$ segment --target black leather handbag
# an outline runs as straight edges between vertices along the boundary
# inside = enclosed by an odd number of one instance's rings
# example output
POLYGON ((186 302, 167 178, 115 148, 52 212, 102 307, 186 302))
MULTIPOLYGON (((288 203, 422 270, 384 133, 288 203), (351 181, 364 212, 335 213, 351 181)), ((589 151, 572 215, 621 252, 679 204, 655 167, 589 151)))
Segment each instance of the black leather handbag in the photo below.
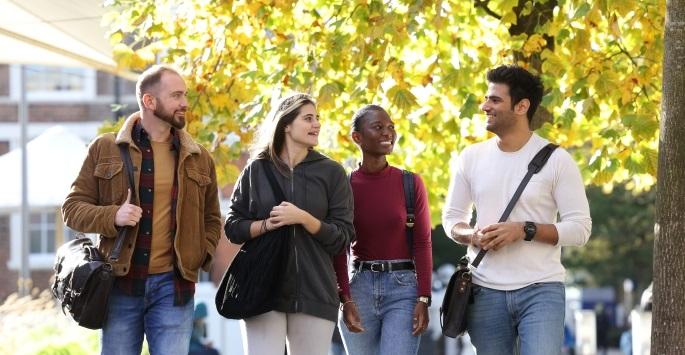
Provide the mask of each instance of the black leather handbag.
MULTIPOLYGON (((118 232, 117 238, 109 257, 105 258, 91 240, 81 233, 79 238, 67 242, 57 250, 54 268, 55 273, 51 288, 51 292, 60 304, 64 313, 68 311, 71 316, 80 326, 91 329, 101 329, 106 321, 109 296, 114 284, 115 277, 111 263, 118 260, 125 236, 130 227, 121 227, 118 232)), ((136 196, 131 158, 126 144, 119 146, 127 173, 132 196, 136 196)))
MULTIPOLYGON (((455 338, 464 334, 467 328, 467 319, 466 315, 469 303, 472 303, 472 277, 468 257, 464 255, 461 259, 455 272, 449 280, 440 310, 440 319, 442 331, 445 336, 455 338)), ((538 152, 529 164, 527 173, 522 180, 498 222, 506 221, 527 184, 533 175, 537 173, 542 169, 553 152, 558 146, 554 144, 550 143, 538 152)), ((486 253, 486 250, 480 250, 471 266, 476 269, 486 253)))
MULTIPOLYGON (((215 303, 218 313, 229 319, 245 319, 274 310, 275 301, 283 282, 283 274, 288 261, 289 249, 288 227, 282 227, 245 242, 224 274, 215 298, 215 303)), ((275 197, 277 205, 286 200, 284 193, 278 184, 268 161, 267 159, 261 160, 275 197)))

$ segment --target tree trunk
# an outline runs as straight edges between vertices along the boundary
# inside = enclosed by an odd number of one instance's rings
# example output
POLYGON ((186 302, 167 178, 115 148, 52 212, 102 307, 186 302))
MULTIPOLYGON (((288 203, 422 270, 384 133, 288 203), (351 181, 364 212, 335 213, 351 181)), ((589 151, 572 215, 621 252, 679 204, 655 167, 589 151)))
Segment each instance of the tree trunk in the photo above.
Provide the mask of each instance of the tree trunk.
POLYGON ((663 91, 658 163, 654 263, 653 309, 652 328, 652 354, 685 354, 685 167, 685 95, 685 17, 685 0, 668 0, 665 27, 663 74, 663 91))
MULTIPOLYGON (((558 3, 558 0, 540 1, 534 1, 532 10, 527 15, 523 15, 523 11, 529 1, 525 0, 519 0, 518 3, 512 10, 516 15, 517 19, 517 23, 511 26, 508 31, 511 36, 517 36, 522 34, 531 35, 538 33, 537 29, 553 19, 553 12, 558 3)), ((514 50, 514 63, 520 62, 524 62, 539 75, 542 71, 542 62, 541 53, 536 53, 527 58, 521 51, 514 50)), ((553 117, 550 111, 545 107, 539 106, 532 120, 530 129, 534 130, 540 127, 546 122, 553 122, 553 117)), ((496 18, 501 19, 502 14, 498 14, 492 11, 489 7, 490 0, 474 0, 474 7, 481 8, 489 15, 496 18)), ((554 38, 546 34, 542 34, 547 43, 544 47, 554 52, 554 38)))

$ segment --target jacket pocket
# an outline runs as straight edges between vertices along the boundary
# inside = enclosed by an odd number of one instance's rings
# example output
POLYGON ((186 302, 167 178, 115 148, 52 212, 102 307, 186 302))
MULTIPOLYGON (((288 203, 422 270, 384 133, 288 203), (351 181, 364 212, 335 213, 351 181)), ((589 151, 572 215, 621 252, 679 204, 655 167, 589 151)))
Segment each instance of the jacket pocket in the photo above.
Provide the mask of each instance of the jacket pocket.
POLYGON ((191 205, 197 208, 203 209, 204 205, 204 197, 207 186, 211 183, 210 177, 197 169, 186 168, 186 174, 188 178, 186 182, 185 193, 184 199, 191 205))
POLYGON ((98 198, 101 205, 109 205, 118 202, 122 196, 125 196, 122 170, 123 166, 123 162, 104 162, 97 164, 94 171, 94 175, 98 181, 98 188, 99 194, 98 198))

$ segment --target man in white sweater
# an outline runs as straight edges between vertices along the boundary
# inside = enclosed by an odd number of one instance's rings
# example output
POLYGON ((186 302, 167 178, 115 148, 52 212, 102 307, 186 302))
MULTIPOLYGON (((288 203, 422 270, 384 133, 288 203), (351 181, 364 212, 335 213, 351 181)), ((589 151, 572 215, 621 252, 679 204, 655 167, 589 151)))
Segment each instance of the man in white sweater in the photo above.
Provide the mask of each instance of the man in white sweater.
POLYGON ((487 114, 487 129, 497 135, 487 141, 475 144, 463 150, 452 168, 452 177, 441 221, 447 233, 457 243, 468 245, 468 256, 472 262, 481 248, 489 251, 478 267, 473 272, 473 304, 469 305, 467 317, 468 331, 479 355, 498 355, 513 354, 518 338, 521 355, 548 355, 560 353, 563 339, 565 300, 564 278, 565 270, 560 260, 562 246, 582 246, 590 239, 591 221, 588 203, 579 169, 567 151, 560 148, 556 149, 540 172, 532 176, 506 222, 497 222, 527 171, 528 165, 535 155, 549 142, 531 131, 531 120, 543 97, 543 86, 539 78, 521 67, 501 66, 487 71, 488 91, 481 109, 487 114), (477 214, 475 227, 469 226, 474 206, 477 214))

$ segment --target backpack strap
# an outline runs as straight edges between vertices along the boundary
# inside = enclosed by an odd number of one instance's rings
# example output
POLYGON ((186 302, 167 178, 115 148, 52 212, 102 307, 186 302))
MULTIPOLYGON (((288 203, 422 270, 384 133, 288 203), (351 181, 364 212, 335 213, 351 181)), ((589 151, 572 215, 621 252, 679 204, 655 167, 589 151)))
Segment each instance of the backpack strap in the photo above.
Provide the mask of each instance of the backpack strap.
POLYGON ((406 213, 406 231, 407 241, 409 244, 409 251, 413 256, 413 229, 415 221, 415 201, 414 178, 414 174, 407 170, 402 170, 402 178, 405 201, 406 213))
MULTIPOLYGON (((528 165, 528 170, 511 199, 504 212, 499 220, 500 223, 506 221, 523 191, 533 175, 539 172, 544 166, 553 152, 559 146, 550 142, 538 152, 528 165)), ((488 250, 481 249, 471 265, 477 267, 488 250)))

